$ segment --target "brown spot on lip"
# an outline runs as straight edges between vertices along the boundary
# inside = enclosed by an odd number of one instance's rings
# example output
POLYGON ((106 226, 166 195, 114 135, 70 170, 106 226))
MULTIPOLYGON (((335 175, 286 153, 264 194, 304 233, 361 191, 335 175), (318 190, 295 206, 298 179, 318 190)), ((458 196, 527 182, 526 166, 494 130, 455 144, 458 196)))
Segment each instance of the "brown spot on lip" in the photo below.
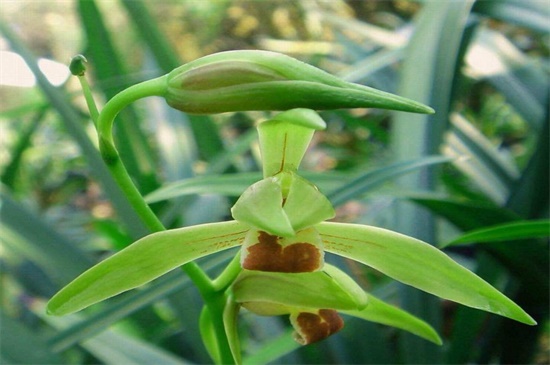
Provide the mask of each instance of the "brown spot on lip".
POLYGON ((294 243, 284 247, 279 243, 279 237, 267 233, 263 231, 259 231, 258 242, 247 248, 247 253, 246 257, 242 263, 242 268, 250 270, 256 270, 272 272, 298 273, 303 272, 312 272, 318 270, 322 266, 323 260, 319 249, 314 244, 300 242, 294 243))
POLYGON ((320 341, 339 331, 344 327, 344 323, 342 319, 335 310, 327 309, 322 309, 317 313, 305 312, 299 313, 295 320, 294 326, 296 330, 296 334, 295 338, 299 343, 304 345, 320 341))

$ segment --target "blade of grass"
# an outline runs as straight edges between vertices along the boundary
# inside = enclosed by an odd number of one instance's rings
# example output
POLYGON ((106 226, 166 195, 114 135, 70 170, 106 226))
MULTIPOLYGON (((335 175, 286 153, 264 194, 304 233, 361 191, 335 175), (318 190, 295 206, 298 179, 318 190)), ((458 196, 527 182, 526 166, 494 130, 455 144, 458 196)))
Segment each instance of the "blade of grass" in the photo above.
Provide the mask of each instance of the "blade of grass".
MULTIPOLYGON (((549 185, 550 173, 550 143, 548 137, 550 130, 550 112, 547 99, 545 111, 544 125, 538 139, 537 147, 508 201, 506 207, 520 214, 525 218, 531 218, 547 217, 550 197, 549 185)), ((529 241, 529 246, 524 244, 520 254, 530 253, 532 261, 526 264, 533 266, 541 270, 540 275, 532 281, 525 279, 516 296, 518 304, 535 314, 535 319, 541 323, 548 320, 550 309, 550 298, 548 294, 550 258, 549 246, 545 243, 540 247, 532 247, 536 242, 529 241), (535 279, 542 280, 541 284, 535 279)), ((501 322, 502 327, 498 327, 494 332, 499 333, 504 333, 500 355, 503 362, 512 363, 529 363, 533 361, 536 348, 536 343, 545 329, 542 325, 529 330, 506 322, 501 322), (510 341, 511 336, 517 336, 517 341, 510 341)), ((531 271, 531 267, 522 269, 531 271)), ((516 264, 515 260, 510 264, 516 264)))
POLYGON ((547 103, 546 112, 545 123, 538 138, 537 147, 522 175, 516 182, 512 192, 506 204, 507 207, 528 219, 543 217, 548 214, 549 200, 550 172, 550 144, 548 136, 550 132, 550 112, 547 103))
MULTIPOLYGON (((166 36, 164 36, 158 26, 158 21, 152 17, 144 1, 121 0, 122 5, 125 7, 144 43, 148 46, 160 68, 166 73, 181 65, 180 59, 175 51, 176 47, 171 46, 166 36)), ((220 137, 218 129, 210 117, 206 116, 195 116, 189 115, 188 117, 191 122, 191 126, 201 158, 208 161, 218 154, 224 147, 220 137)))
POLYGON ((381 168, 361 175, 327 194, 330 201, 336 206, 340 205, 351 199, 357 198, 366 192, 389 180, 410 172, 415 171, 424 167, 451 161, 451 159, 443 156, 426 156, 416 160, 395 163, 387 167, 381 168))
POLYGON ((487 167, 488 173, 493 175, 501 181, 503 185, 509 189, 514 182, 519 176, 516 166, 501 156, 496 149, 487 138, 462 116, 458 114, 454 113, 450 118, 453 127, 453 131, 464 144, 466 144, 471 152, 471 156, 481 161, 487 167))
POLYGON ((1 359, 3 364, 61 364, 65 363, 61 356, 55 353, 48 347, 46 342, 42 336, 36 332, 33 328, 25 326, 22 322, 16 320, 6 315, 0 310, 0 322, 2 326, 0 333, 0 347, 1 359))
POLYGON ((500 1, 478 1, 474 10, 478 13, 483 14, 508 22, 527 27, 538 32, 545 34, 550 33, 550 25, 548 21, 550 14, 548 4, 544 1, 533 1, 504 0, 500 1))
MULTIPOLYGON (((408 47, 403 66, 402 79, 398 94, 409 97, 431 106, 437 111, 432 116, 397 114, 395 119, 392 134, 396 160, 419 158, 427 154, 433 154, 437 152, 442 141, 447 122, 460 53, 462 37, 473 1, 460 2, 426 2, 415 21, 416 28, 408 47)), ((397 207, 397 226, 399 231, 428 242, 435 242, 434 220, 431 216, 410 206, 402 204, 397 207)), ((404 303, 403 308, 415 315, 423 318, 435 328, 440 328, 442 313, 438 302, 422 293, 403 287, 401 293, 404 303)), ((405 355, 405 361, 412 363, 437 363, 441 361, 441 351, 436 347, 406 334, 402 339, 401 345, 405 355)), ((432 189, 435 183, 433 170, 427 170, 419 174, 409 175, 401 182, 406 189, 432 189)))
POLYGON ((470 231, 440 246, 441 247, 445 247, 462 244, 469 244, 489 242, 511 241, 536 238, 550 237, 550 220, 537 220, 535 221, 526 221, 516 222, 487 227, 470 231))
MULTIPOLYGON (((80 345, 97 358, 108 364, 171 364, 175 365, 189 363, 162 349, 154 345, 122 333, 113 331, 109 329, 93 337, 81 340, 80 345)), ((34 301, 31 305, 31 310, 54 328, 61 330, 70 326, 80 320, 81 316, 77 315, 62 317, 45 316, 45 305, 39 301, 34 301)))
POLYGON ((6 192, 0 192, 2 207, 0 214, 3 240, 5 244, 13 244, 18 246, 18 251, 23 251, 45 270, 58 285, 63 285, 92 265, 92 260, 83 252, 41 218, 14 200, 6 192), (14 239, 9 240, 10 236, 14 239))
POLYGON ((31 138, 43 119, 47 111, 47 107, 42 107, 37 112, 20 135, 18 140, 12 150, 10 155, 12 160, 7 165, 0 177, 0 181, 12 190, 15 190, 16 186, 15 187, 16 178, 22 162, 23 154, 31 143, 31 138))
POLYGON ((8 27, 6 21, 0 21, 0 31, 6 38, 13 49, 23 57, 35 76, 39 86, 47 99, 60 116, 65 128, 78 145, 85 156, 89 164, 91 173, 96 177, 102 186, 104 192, 116 210, 119 218, 125 225, 131 234, 137 238, 142 236, 147 233, 145 227, 112 177, 103 162, 97 149, 91 141, 85 131, 80 118, 64 93, 59 89, 51 85, 38 67, 36 59, 31 52, 8 27))
MULTIPOLYGON (((91 0, 78 1, 78 8, 81 21, 86 34, 87 42, 87 56, 93 64, 93 70, 106 99, 110 99, 124 89, 137 81, 129 77, 128 70, 113 43, 111 33, 107 28, 95 1, 91 0)), ((131 104, 119 114, 116 129, 116 134, 121 155, 129 172, 134 178, 138 186, 144 192, 148 192, 158 186, 155 171, 154 153, 145 136, 139 127, 143 125, 141 118, 131 104)))

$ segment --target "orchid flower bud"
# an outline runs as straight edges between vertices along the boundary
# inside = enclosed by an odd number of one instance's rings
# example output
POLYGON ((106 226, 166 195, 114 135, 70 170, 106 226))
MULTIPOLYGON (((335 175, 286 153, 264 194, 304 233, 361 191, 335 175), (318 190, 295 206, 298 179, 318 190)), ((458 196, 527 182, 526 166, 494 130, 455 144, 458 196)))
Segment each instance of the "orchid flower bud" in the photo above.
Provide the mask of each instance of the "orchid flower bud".
POLYGON ((378 108, 398 110, 417 113, 433 113, 433 109, 412 100, 364 86, 344 81, 317 68, 285 55, 273 52, 248 50, 223 52, 203 57, 175 69, 167 75, 167 86, 164 95, 169 105, 179 110, 193 114, 207 114, 238 111, 267 110, 286 110, 294 108, 325 109, 352 108, 378 108))

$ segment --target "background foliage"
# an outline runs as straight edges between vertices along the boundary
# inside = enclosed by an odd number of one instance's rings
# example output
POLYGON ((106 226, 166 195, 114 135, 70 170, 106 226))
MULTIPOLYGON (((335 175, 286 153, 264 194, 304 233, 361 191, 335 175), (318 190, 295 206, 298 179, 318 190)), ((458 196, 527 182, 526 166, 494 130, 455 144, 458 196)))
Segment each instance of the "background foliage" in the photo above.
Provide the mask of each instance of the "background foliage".
MULTIPOLYGON (((337 220, 378 225, 400 231, 440 246, 467 232, 513 222, 548 218, 549 5, 546 0, 456 1, 238 1, 85 1, 3 2, 1 49, 14 51, 24 58, 38 81, 34 87, 0 86, 0 171, 2 183, 1 250, 0 360, 4 363, 36 364, 41 363, 207 363, 209 359, 198 335, 197 320, 201 302, 187 279, 180 274, 167 275, 148 286, 113 299, 75 316, 56 318, 43 315, 43 301, 86 268, 147 232, 103 166, 82 95, 73 77, 57 88, 38 69, 36 59, 43 57, 65 63, 75 54, 82 53, 89 59, 91 81, 98 100, 106 100, 128 85, 166 72, 183 63, 209 53, 233 49, 268 49, 292 55, 354 82, 363 83, 424 102, 438 111, 432 116, 365 110, 323 112, 329 128, 318 136, 302 167, 339 208, 337 220), (450 162, 435 165, 437 154, 450 157, 450 162)), ((519 236, 507 227, 497 242, 490 242, 486 233, 465 245, 445 248, 452 256, 509 295, 540 323, 534 328, 440 300, 392 282, 371 269, 344 262, 365 288, 431 322, 445 338, 442 348, 395 330, 348 318, 345 330, 320 344, 297 349, 284 319, 243 315, 242 334, 247 363, 548 363, 548 241, 531 235, 521 222, 519 236)), ((118 147, 134 179, 168 227, 224 220, 237 196, 260 175, 254 125, 265 113, 240 113, 197 117, 173 111, 154 97, 124 111, 117 125, 118 147)), ((215 274, 234 251, 200 261, 200 265, 215 274)), ((24 71, 8 62, 3 53, 2 72, 18 74, 24 71)))

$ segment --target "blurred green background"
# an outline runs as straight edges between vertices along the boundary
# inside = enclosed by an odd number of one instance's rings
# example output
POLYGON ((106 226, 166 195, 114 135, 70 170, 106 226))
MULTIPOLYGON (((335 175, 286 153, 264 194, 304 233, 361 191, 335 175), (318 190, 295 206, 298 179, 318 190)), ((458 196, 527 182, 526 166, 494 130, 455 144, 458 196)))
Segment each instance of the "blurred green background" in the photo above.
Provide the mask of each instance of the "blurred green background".
MULTIPOLYGON (((434 107, 438 113, 430 116, 374 110, 340 110, 321 113, 329 127, 317 135, 301 169, 338 207, 337 220, 384 226, 440 246, 470 231, 518 221, 549 219, 549 91, 550 5, 547 0, 441 1, 266 0, 158 1, 2 1, 0 44, 0 111, 1 245, 0 362, 8 364, 130 364, 209 363, 197 329, 201 300, 189 281, 178 272, 167 275, 140 290, 134 290, 74 316, 57 318, 44 315, 44 301, 83 270, 147 233, 103 165, 96 146, 96 137, 77 81, 65 68, 73 54, 83 53, 88 59, 90 84, 100 105, 128 85, 165 73, 181 64, 213 52, 237 49, 264 49, 286 53, 349 80, 406 96, 434 107)), ((395 283, 371 269, 346 261, 338 261, 368 290, 430 322, 445 339, 442 348, 391 328, 347 318, 345 330, 323 342, 300 349, 291 339, 287 318, 262 318, 243 312, 241 324, 245 363, 310 364, 549 363, 548 284, 548 239, 510 233, 496 242, 479 239, 444 251, 509 295, 540 323, 530 327, 439 299, 395 283)), ((167 226, 176 227, 229 219, 229 207, 246 187, 260 177, 255 125, 268 113, 236 113, 197 117, 170 110, 163 101, 151 98, 126 109, 117 122, 116 137, 123 158, 138 186, 167 226)), ((198 262, 210 273, 216 274, 236 251, 229 251, 198 262)))

